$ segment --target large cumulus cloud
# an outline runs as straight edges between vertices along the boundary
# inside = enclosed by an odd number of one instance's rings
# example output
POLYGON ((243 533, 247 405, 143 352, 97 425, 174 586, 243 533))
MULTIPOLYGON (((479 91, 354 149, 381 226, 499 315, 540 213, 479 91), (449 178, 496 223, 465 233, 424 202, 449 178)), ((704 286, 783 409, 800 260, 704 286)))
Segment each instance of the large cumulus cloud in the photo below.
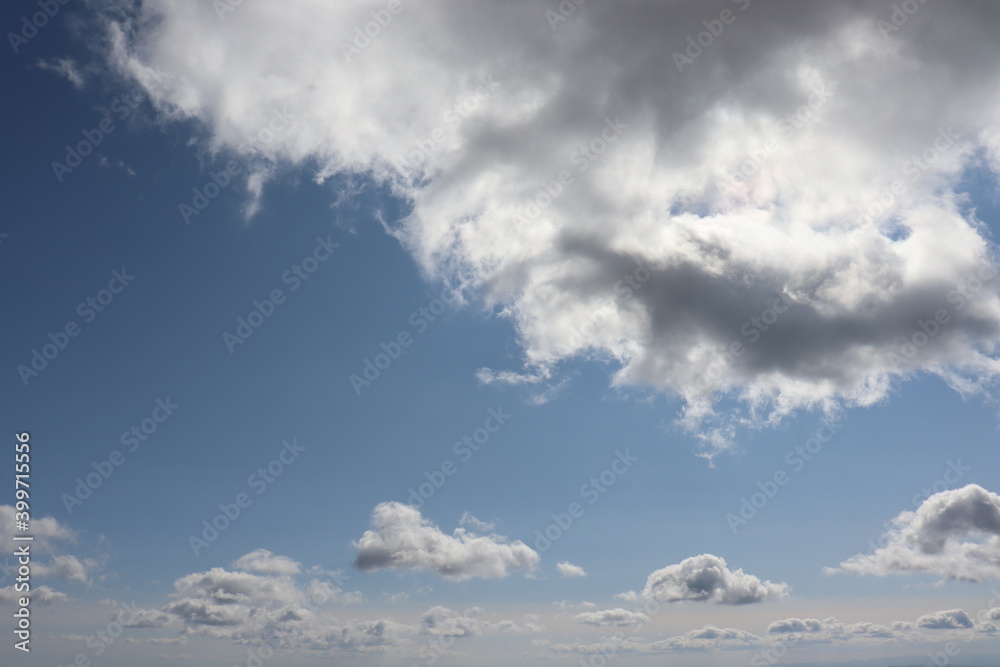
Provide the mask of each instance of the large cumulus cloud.
POLYGON ((948 490, 930 496, 914 511, 901 512, 893 521, 893 526, 879 542, 885 545, 868 554, 858 554, 842 562, 838 568, 827 568, 828 573, 844 572, 856 574, 883 576, 894 574, 930 573, 954 580, 983 582, 1000 578, 1000 496, 976 484, 970 484, 958 489, 948 490))
POLYGON ((654 387, 681 399, 683 424, 702 438, 707 456, 730 444, 733 424, 774 422, 793 409, 870 405, 886 397, 893 382, 921 371, 936 373, 963 393, 982 390, 997 377, 1000 305, 991 276, 991 252, 980 224, 957 188, 964 169, 1000 167, 1000 45, 990 33, 1000 18, 996 3, 925 4, 897 31, 879 29, 892 10, 882 2, 804 3, 787 0, 733 4, 733 20, 693 61, 678 68, 676 57, 719 11, 695 0, 586 3, 553 29, 542 5, 444 0, 408 3, 355 54, 344 48, 385 3, 245 2, 220 21, 211 4, 152 0, 132 4, 106 21, 113 65, 144 84, 162 116, 201 122, 205 149, 238 153, 252 163, 247 188, 256 198, 265 179, 285 165, 310 170, 318 182, 338 173, 363 174, 380 181, 411 206, 405 219, 386 223, 430 277, 446 277, 477 292, 516 324, 525 367, 481 375, 556 382, 561 363, 578 356, 609 361, 616 386, 654 387), (263 132, 276 112, 293 118, 280 132, 263 132), (921 339, 922 326, 944 310, 933 336, 921 339), (722 396, 737 398, 737 413, 719 413, 722 396))

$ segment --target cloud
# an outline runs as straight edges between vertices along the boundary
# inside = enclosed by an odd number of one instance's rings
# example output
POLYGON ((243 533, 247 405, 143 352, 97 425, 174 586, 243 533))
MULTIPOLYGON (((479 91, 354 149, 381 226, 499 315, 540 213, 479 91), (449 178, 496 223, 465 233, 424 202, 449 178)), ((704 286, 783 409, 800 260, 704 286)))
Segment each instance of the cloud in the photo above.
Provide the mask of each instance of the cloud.
POLYGON ((60 602, 68 599, 67 595, 61 592, 54 590, 47 586, 43 585, 34 589, 31 596, 31 600, 40 604, 50 604, 54 602, 60 602))
POLYGON ((137 173, 121 159, 116 159, 113 165, 107 155, 98 154, 98 166, 105 168, 109 168, 113 166, 123 170, 130 176, 136 177, 137 173))
MULTIPOLYGON (((618 654, 647 655, 714 650, 735 650, 756 648, 769 649, 779 648, 833 645, 882 646, 890 643, 910 647, 915 643, 936 640, 932 636, 915 632, 913 622, 896 621, 886 625, 867 622, 843 623, 831 617, 822 620, 811 618, 789 618, 770 622, 765 637, 739 628, 722 628, 710 625, 660 640, 650 640, 640 636, 616 636, 589 643, 549 643, 546 648, 551 652, 589 655, 602 654, 607 655, 618 654)), ((776 653, 763 653, 765 657, 776 653)))
MULTIPOLYGON (((77 534, 68 527, 58 522, 54 517, 33 518, 30 523, 31 534, 34 538, 32 544, 33 551, 39 551, 52 552, 57 542, 75 542, 77 534)), ((0 536, 5 542, 9 542, 16 535, 25 533, 17 530, 15 518, 15 508, 11 505, 0 505, 0 536)))
POLYGON ((481 521, 477 518, 468 512, 464 512, 459 520, 459 525, 470 529, 477 532, 483 532, 495 530, 495 523, 481 521))
POLYGON ((595 609, 597 605, 595 603, 587 601, 582 601, 577 603, 566 600, 553 602, 553 605, 560 609, 566 610, 567 609, 595 609))
POLYGON ((182 636, 170 638, 158 638, 138 639, 130 637, 126 639, 127 643, 134 644, 167 645, 187 645, 188 641, 187 637, 182 635, 182 636))
POLYGON ((585 612, 577 614, 574 618, 575 622, 605 627, 609 626, 616 627, 624 627, 638 625, 643 625, 650 620, 647 615, 639 612, 634 612, 619 608, 605 610, 594 612, 585 612))
POLYGON ((49 60, 41 60, 37 63, 36 67, 43 70, 50 71, 68 80, 75 88, 80 89, 83 87, 85 81, 83 76, 72 59, 68 58, 56 58, 49 60))
POLYGON ((278 556, 268 550, 260 548, 245 555, 233 562, 232 567, 249 572, 264 574, 291 575, 298 574, 301 570, 301 565, 285 556, 278 556))
POLYGON ((690 631, 682 635, 651 643, 649 647, 650 651, 655 652, 667 650, 691 650, 713 648, 740 648, 753 646, 758 644, 761 638, 756 634, 739 629, 729 628, 721 628, 711 625, 707 625, 700 629, 690 631))
POLYGON ((33 563, 32 568, 33 575, 42 576, 49 576, 62 579, 78 581, 85 584, 88 580, 88 569, 93 570, 98 564, 93 561, 81 561, 73 555, 58 555, 53 557, 51 564, 41 563, 33 563))
POLYGON ((287 577, 264 576, 243 572, 233 572, 220 568, 213 568, 208 571, 190 574, 177 579, 174 587, 180 595, 204 599, 218 604, 225 605, 250 601, 289 604, 299 601, 301 596, 292 579, 287 577))
POLYGON ((893 519, 893 526, 879 541, 886 545, 869 554, 858 554, 842 562, 838 568, 825 568, 827 573, 845 572, 855 574, 883 576, 893 574, 932 573, 950 580, 982 582, 1000 577, 1000 496, 973 483, 961 488, 940 492, 929 497, 914 511, 904 511, 893 519))
MULTIPOLYGON (((345 621, 339 620, 322 608, 330 601, 349 602, 360 600, 360 593, 345 593, 313 578, 305 588, 299 587, 291 576, 280 574, 262 574, 213 568, 207 571, 184 575, 174 582, 174 600, 165 605, 162 610, 140 610, 129 625, 136 627, 155 627, 178 624, 182 633, 230 639, 242 643, 258 643, 266 640, 274 647, 308 651, 380 652, 406 644, 417 631, 417 627, 382 618, 353 618, 345 621)), ((277 563, 289 563, 290 559, 256 550, 244 564, 262 564, 266 568, 277 563)))
POLYGON ((586 577, 587 574, 583 567, 569 563, 570 562, 565 561, 557 563, 556 567, 560 574, 565 578, 582 577, 586 577))
POLYGON ((804 643, 836 643, 841 644, 851 642, 907 641, 913 637, 905 632, 913 628, 913 624, 905 621, 896 621, 887 626, 868 622, 843 623, 832 617, 822 620, 811 618, 789 618, 769 623, 767 634, 794 634, 804 643))
POLYGON ((242 626, 250 620, 250 609, 242 605, 216 604, 205 600, 191 599, 183 599, 167 605, 164 609, 175 616, 186 626, 242 626))
MULTIPOLYGON (((31 602, 45 605, 50 603, 64 601, 68 599, 67 595, 61 592, 56 591, 49 587, 44 585, 32 589, 30 596, 31 602)), ((16 590, 14 585, 3 588, 0 588, 0 603, 16 603, 20 598, 25 596, 24 592, 16 590)))
MULTIPOLYGON (((37 577, 48 577, 70 581, 75 581, 89 585, 93 574, 99 570, 103 559, 80 558, 72 554, 64 553, 69 545, 75 544, 77 540, 77 533, 51 516, 30 519, 30 526, 32 557, 31 567, 33 575, 37 577)), ((18 530, 15 507, 10 505, 0 505, 0 540, 11 542, 16 535, 24 535, 25 531, 18 530)), ((7 555, 0 569, 0 584, 16 574, 17 560, 7 555)), ((57 599, 64 595, 45 587, 57 599)), ((33 595, 37 595, 40 589, 35 589, 33 595)))
POLYGON ((524 632, 541 632, 545 627, 539 624, 537 615, 525 614, 522 627, 507 619, 501 619, 495 622, 483 619, 484 609, 475 607, 459 612, 443 606, 436 606, 429 609, 420 617, 419 634, 440 637, 452 637, 457 638, 479 636, 487 633, 524 632))
POLYGON ((116 612, 115 619, 125 627, 130 628, 157 628, 165 626, 171 622, 172 618, 170 614, 156 609, 130 609, 128 615, 122 610, 116 612))
MULTIPOLYGON (((260 574, 213 568, 207 571, 184 575, 175 581, 173 599, 160 610, 141 609, 115 615, 129 628, 154 628, 168 626, 184 635, 198 635, 231 640, 239 644, 258 645, 264 641, 276 649, 306 652, 326 659, 332 655, 364 653, 392 654, 403 661, 407 650, 424 637, 459 638, 479 636, 489 633, 538 632, 544 629, 535 615, 526 614, 521 625, 509 620, 487 618, 483 609, 475 607, 458 611, 440 605, 427 609, 414 624, 393 619, 357 617, 341 620, 324 606, 332 600, 343 603, 360 600, 360 594, 331 590, 328 583, 313 578, 307 586, 298 586, 290 575, 260 574)), ((264 563, 282 562, 272 554, 264 556, 264 563)), ((249 562, 258 562, 259 550, 249 562)))
POLYGON ((791 588, 785 583, 775 583, 768 580, 762 581, 756 576, 744 573, 742 569, 730 571, 724 559, 710 554, 702 554, 658 570, 649 575, 641 594, 631 593, 622 594, 623 599, 650 599, 662 602, 700 601, 729 605, 741 605, 788 597, 791 588))
POLYGON ((342 604, 356 604, 364 601, 364 596, 360 591, 345 592, 339 587, 334 585, 329 582, 312 579, 306 590, 307 599, 315 604, 325 604, 331 602, 338 602, 342 604))
POLYGON ((1000 11, 993 3, 967 3, 959 13, 928 3, 887 40, 876 23, 888 17, 884 3, 753 3, 693 64, 678 63, 674 55, 710 16, 699 0, 590 3, 554 32, 537 7, 519 3, 469 4, 460 0, 435 0, 407 6, 359 55, 343 50, 379 3, 246 3, 220 23, 208 3, 149 3, 104 17, 109 62, 118 73, 143 83, 159 116, 201 128, 196 139, 205 151, 249 162, 247 190, 258 199, 263 180, 288 169, 310 171, 316 181, 363 175, 406 202, 406 217, 384 222, 430 277, 454 279, 512 322, 524 355, 518 368, 482 371, 482 378, 555 377, 575 358, 608 362, 614 387, 653 388, 682 401, 681 425, 698 436, 707 457, 732 444, 735 424, 771 425, 793 411, 872 405, 888 397, 893 385, 922 372, 938 375, 963 394, 987 391, 999 373, 1000 307, 986 234, 959 189, 965 169, 999 172, 1000 46, 988 32, 1000 11), (295 120, 282 132, 264 132, 273 114, 285 109, 295 120))
POLYGON ((425 612, 420 620, 421 634, 452 637, 463 637, 474 636, 482 634, 487 625, 476 617, 482 612, 479 608, 473 608, 461 614, 442 606, 435 606, 425 612))
POLYGON ((510 570, 521 569, 530 571, 536 568, 540 559, 537 553, 521 541, 511 542, 508 538, 497 535, 479 536, 459 526, 450 537, 419 514, 419 510, 397 502, 385 502, 376 506, 371 517, 372 527, 355 543, 357 554, 354 564, 359 570, 370 571, 386 568, 414 570, 430 570, 447 579, 458 581, 474 578, 501 578, 507 576, 510 570))
POLYGON ((523 618, 523 626, 526 631, 536 633, 545 631, 545 626, 541 624, 541 617, 537 614, 526 614, 523 618))
POLYGON ((973 628, 974 624, 972 620, 964 610, 960 609, 951 609, 953 610, 941 611, 932 613, 921 616, 917 619, 916 623, 918 627, 928 629, 969 629, 973 628))
POLYGON ((820 620, 808 618, 806 619, 792 618, 771 622, 767 630, 768 634, 777 633, 806 632, 819 632, 822 628, 822 624, 820 620))

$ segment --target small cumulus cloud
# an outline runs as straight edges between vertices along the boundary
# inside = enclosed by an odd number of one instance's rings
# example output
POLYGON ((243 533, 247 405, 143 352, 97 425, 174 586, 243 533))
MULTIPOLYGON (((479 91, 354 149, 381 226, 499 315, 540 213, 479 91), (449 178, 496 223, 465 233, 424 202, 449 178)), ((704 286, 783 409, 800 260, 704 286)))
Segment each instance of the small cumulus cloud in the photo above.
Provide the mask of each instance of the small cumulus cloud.
POLYGON ((576 615, 573 619, 579 623, 593 625, 603 627, 622 627, 642 625, 650 621, 648 616, 640 612, 635 612, 620 608, 611 609, 594 612, 583 612, 576 615))
POLYGON ((262 548, 252 551, 233 562, 232 567, 236 569, 263 574, 291 575, 298 574, 301 570, 300 564, 285 556, 276 555, 270 551, 262 548))
POLYGON ((366 531, 356 543, 357 553, 354 564, 359 570, 372 571, 384 568, 403 570, 429 570, 447 579, 458 581, 474 578, 500 578, 508 576, 512 570, 534 571, 540 560, 538 554, 524 543, 493 534, 481 536, 462 527, 456 528, 452 535, 446 534, 424 517, 416 508, 396 502, 385 502, 376 506, 371 517, 372 529, 366 531))
POLYGON ((641 593, 632 592, 620 594, 620 598, 629 600, 648 599, 664 602, 698 601, 727 605, 741 605, 785 598, 790 594, 790 588, 787 584, 771 582, 746 573, 742 569, 730 570, 725 560, 710 554, 703 554, 660 569, 650 574, 641 593))
POLYGON ((565 561, 557 563, 556 567, 560 574, 565 578, 586 577, 587 574, 583 567, 568 562, 568 561, 565 561))
POLYGON ((930 629, 969 629, 974 627, 974 623, 967 613, 961 609, 954 609, 950 610, 930 613, 919 617, 916 621, 916 625, 921 628, 930 629))

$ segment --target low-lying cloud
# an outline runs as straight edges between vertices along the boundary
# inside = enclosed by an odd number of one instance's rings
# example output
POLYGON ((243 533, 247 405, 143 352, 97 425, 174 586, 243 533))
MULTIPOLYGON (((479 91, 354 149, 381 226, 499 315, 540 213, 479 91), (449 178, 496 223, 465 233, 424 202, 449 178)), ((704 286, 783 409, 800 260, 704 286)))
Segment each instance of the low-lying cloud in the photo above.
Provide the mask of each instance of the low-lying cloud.
POLYGON ((667 602, 695 601, 726 605, 741 605, 785 598, 790 594, 790 587, 784 583, 776 583, 745 573, 742 569, 730 570, 725 560, 710 554, 703 554, 660 569, 650 574, 641 593, 630 592, 620 595, 625 599, 645 599, 667 602))
POLYGON ((836 568, 826 568, 828 573, 844 572, 854 574, 882 576, 898 574, 931 573, 949 580, 983 582, 1000 578, 1000 496, 976 484, 970 484, 961 488, 939 492, 929 497, 914 511, 904 511, 893 519, 893 527, 879 540, 886 545, 868 554, 858 554, 844 561, 836 568))

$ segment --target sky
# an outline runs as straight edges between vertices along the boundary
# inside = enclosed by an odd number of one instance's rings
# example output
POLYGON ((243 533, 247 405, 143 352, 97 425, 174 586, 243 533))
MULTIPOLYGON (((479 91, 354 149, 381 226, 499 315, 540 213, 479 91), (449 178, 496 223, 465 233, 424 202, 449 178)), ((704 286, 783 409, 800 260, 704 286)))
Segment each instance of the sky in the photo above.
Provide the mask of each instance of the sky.
POLYGON ((6 109, 0 268, 3 278, 2 413, 8 445, 0 507, 0 603, 4 610, 3 664, 195 667, 285 665, 689 665, 693 667, 996 665, 1000 654, 1000 393, 1000 294, 995 237, 1000 226, 1000 5, 991 2, 591 1, 257 1, 33 0, 4 6, 6 109))

